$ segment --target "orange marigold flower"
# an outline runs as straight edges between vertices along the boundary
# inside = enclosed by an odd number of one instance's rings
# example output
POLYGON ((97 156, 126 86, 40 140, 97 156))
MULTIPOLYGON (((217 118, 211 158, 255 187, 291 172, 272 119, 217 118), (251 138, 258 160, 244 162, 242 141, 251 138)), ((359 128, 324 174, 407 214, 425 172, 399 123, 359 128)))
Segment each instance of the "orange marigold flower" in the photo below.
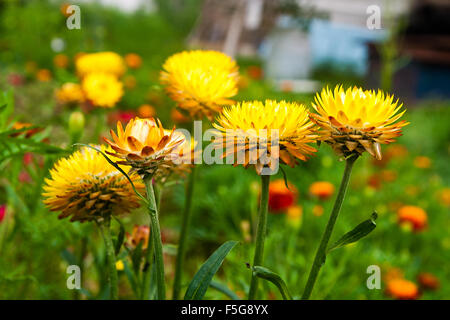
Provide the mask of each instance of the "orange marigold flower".
POLYGON ((147 249, 150 234, 150 230, 149 226, 143 225, 135 225, 133 228, 131 236, 128 232, 126 235, 127 240, 126 242, 126 246, 131 249, 132 249, 136 248, 142 241, 142 247, 140 247, 144 250, 147 249))
POLYGON ((335 189, 334 185, 329 182, 325 181, 319 181, 311 184, 309 188, 309 191, 312 195, 317 197, 322 200, 326 200, 330 198, 333 194, 335 190, 335 189))
POLYGON ((156 115, 156 111, 154 107, 148 104, 142 104, 138 109, 138 115, 142 118, 150 118, 155 116, 156 115))
POLYGON ((269 200, 268 204, 270 212, 277 213, 284 211, 290 207, 295 204, 298 195, 298 191, 293 184, 289 183, 288 184, 289 189, 287 188, 284 180, 283 179, 279 179, 271 182, 269 186, 269 200))
POLYGON ((418 288, 416 284, 408 280, 400 278, 395 279, 391 280, 387 283, 386 293, 395 299, 406 300, 411 300, 419 298, 419 292, 418 288))
POLYGON ((431 167, 431 160, 429 157, 423 156, 416 156, 414 160, 414 166, 421 169, 427 169, 431 167))
POLYGON ((65 68, 67 67, 69 63, 69 59, 67 55, 63 54, 58 54, 54 57, 53 61, 54 65, 59 68, 65 68))
POLYGON ((128 89, 134 89, 136 86, 137 82, 136 78, 132 75, 126 75, 128 76, 124 77, 124 86, 128 89))
POLYGON ((186 123, 190 121, 190 119, 189 117, 185 115, 177 109, 175 108, 174 107, 171 111, 171 118, 174 123, 186 123))
POLYGON ((400 224, 409 224, 412 226, 414 231, 420 231, 426 228, 428 219, 427 214, 421 207, 407 205, 402 207, 398 211, 398 219, 400 224))
POLYGON ((435 290, 439 288, 440 286, 440 284, 439 279, 432 274, 427 272, 423 272, 418 275, 418 281, 421 287, 425 289, 431 290, 435 290))
POLYGON ((36 78, 41 82, 48 82, 52 79, 52 75, 50 71, 51 70, 45 69, 39 69, 36 74, 36 78))
POLYGON ((130 53, 125 56, 125 61, 128 67, 133 68, 131 69, 136 69, 140 67, 142 63, 142 59, 138 54, 132 53, 130 53))

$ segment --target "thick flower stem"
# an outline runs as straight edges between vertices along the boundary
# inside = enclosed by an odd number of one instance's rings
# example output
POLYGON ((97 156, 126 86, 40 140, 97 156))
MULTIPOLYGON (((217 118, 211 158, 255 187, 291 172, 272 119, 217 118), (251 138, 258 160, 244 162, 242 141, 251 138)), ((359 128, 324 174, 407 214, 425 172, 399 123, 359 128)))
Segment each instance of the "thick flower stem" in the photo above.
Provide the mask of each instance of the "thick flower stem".
MULTIPOLYGON (((256 242, 255 253, 254 257, 253 266, 261 266, 263 261, 264 245, 266 235, 267 223, 268 204, 269 194, 269 189, 270 175, 261 175, 261 191, 257 230, 256 237, 256 242)), ((248 297, 249 300, 254 300, 255 298, 258 286, 258 279, 252 272, 251 282, 248 297)))
POLYGON ((165 300, 165 282, 164 269, 163 252, 160 227, 158 216, 158 208, 157 208, 154 190, 153 188, 152 177, 145 177, 144 182, 146 187, 146 191, 147 199, 149 204, 148 208, 150 217, 150 232, 153 239, 152 243, 155 257, 155 263, 157 278, 157 296, 158 300, 165 300))
POLYGON ((179 241, 176 262, 175 276, 173 286, 173 300, 178 300, 180 294, 183 266, 184 261, 187 247, 187 237, 191 218, 191 214, 192 200, 195 181, 196 171, 196 166, 194 166, 190 174, 187 182, 185 200, 185 204, 182 217, 182 221, 179 241))
POLYGON ((110 300, 118 300, 118 276, 116 266, 116 259, 114 245, 111 237, 110 228, 110 218, 105 218, 105 220, 98 223, 100 229, 105 243, 107 259, 108 269, 108 280, 110 287, 110 300))
POLYGON ((344 200, 346 192, 349 182, 353 165, 357 158, 357 156, 351 156, 346 160, 346 164, 345 169, 338 193, 329 219, 324 232, 319 246, 317 250, 313 264, 301 299, 309 299, 318 275, 321 268, 325 262, 326 254, 326 250, 335 224, 344 200))

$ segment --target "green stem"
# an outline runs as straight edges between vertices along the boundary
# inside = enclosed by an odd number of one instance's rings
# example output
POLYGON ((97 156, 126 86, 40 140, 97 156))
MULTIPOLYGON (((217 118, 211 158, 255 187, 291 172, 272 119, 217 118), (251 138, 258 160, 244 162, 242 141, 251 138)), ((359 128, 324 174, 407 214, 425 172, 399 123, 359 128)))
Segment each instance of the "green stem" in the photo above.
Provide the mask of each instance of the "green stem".
POLYGON ((187 237, 191 218, 191 214, 192 200, 195 181, 196 171, 196 166, 194 166, 190 174, 187 182, 185 198, 185 204, 182 217, 182 221, 179 241, 177 254, 176 261, 176 265, 174 281, 173 286, 173 300, 178 300, 180 294, 183 266, 184 261, 187 247, 187 237))
MULTIPOLYGON (((258 217, 258 222, 256 236, 256 242, 255 253, 254 257, 253 266, 261 266, 263 261, 264 245, 266 235, 267 223, 268 202, 269 196, 269 189, 270 175, 261 175, 261 193, 259 210, 258 217)), ((254 300, 255 298, 258 286, 258 277, 252 274, 251 282, 248 297, 249 300, 254 300)))
POLYGON ((329 219, 324 232, 319 246, 316 253, 315 257, 305 288, 302 299, 309 299, 315 283, 319 272, 321 268, 325 262, 326 254, 326 250, 335 224, 344 200, 346 192, 350 178, 353 165, 357 158, 357 156, 352 156, 346 160, 346 164, 345 169, 338 193, 329 219))
POLYGON ((157 287, 158 295, 157 293, 158 300, 165 300, 165 282, 164 269, 163 252, 160 227, 158 216, 158 209, 156 203, 155 195, 152 182, 152 177, 145 177, 144 181, 146 188, 146 193, 149 204, 148 208, 150 217, 150 230, 153 241, 152 242, 155 258, 155 264, 157 276, 157 287))
POLYGON ((114 245, 111 237, 110 228, 110 218, 105 218, 104 221, 98 223, 100 229, 105 243, 107 258, 108 269, 109 269, 108 279, 110 287, 110 300, 118 300, 118 278, 116 266, 116 259, 114 245))

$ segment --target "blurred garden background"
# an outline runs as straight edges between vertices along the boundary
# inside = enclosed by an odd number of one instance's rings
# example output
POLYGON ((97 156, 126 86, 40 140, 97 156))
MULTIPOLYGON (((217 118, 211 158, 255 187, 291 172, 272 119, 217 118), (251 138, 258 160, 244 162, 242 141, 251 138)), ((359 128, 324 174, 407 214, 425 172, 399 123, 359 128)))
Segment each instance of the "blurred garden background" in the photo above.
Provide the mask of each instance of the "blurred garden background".
MULTIPOLYGON (((366 154, 355 169, 343 208, 335 229, 332 241, 377 211, 377 228, 366 238, 329 255, 312 296, 316 299, 392 299, 405 297, 419 299, 450 299, 450 169, 449 165, 450 145, 450 4, 444 0, 401 1, 331 0, 302 1, 276 0, 230 0, 52 1, 2 0, 0 4, 0 113, 0 127, 4 131, 32 126, 29 132, 22 133, 21 145, 15 145, 12 136, 0 135, 0 299, 108 299, 105 269, 105 257, 101 236, 94 225, 60 220, 42 204, 42 186, 55 160, 73 151, 73 142, 100 143, 117 121, 125 122, 134 117, 159 117, 166 127, 191 128, 192 124, 167 96, 159 81, 159 73, 166 58, 177 52, 194 48, 219 50, 235 58, 240 66, 239 92, 235 100, 274 99, 300 102, 310 108, 315 92, 328 85, 361 86, 368 89, 380 88, 395 95, 407 110, 404 117, 411 123, 395 144, 383 147, 383 160, 376 161, 366 154), (121 76, 124 95, 113 108, 94 108, 87 103, 66 103, 60 91, 65 83, 78 83, 74 61, 83 54, 113 50, 124 58, 128 70, 121 76), (68 290, 66 267, 73 264, 80 265, 82 270, 82 290, 68 290), (370 290, 366 284, 370 265, 380 266, 382 288, 370 290), (81 29, 69 29, 67 7, 72 4, 80 6, 81 29), (404 279, 413 283, 411 287, 387 290, 392 279, 404 279), (381 26, 377 28, 377 8, 380 8, 381 26)), ((260 182, 252 169, 222 165, 201 165, 198 169, 193 201, 193 212, 183 286, 193 276, 201 264, 219 245, 228 240, 241 242, 225 260, 205 298, 227 299, 224 287, 245 299, 250 272, 246 265, 251 262, 260 182)), ((327 145, 321 145, 317 154, 297 167, 284 169, 291 187, 286 189, 281 171, 272 179, 269 203, 269 225, 264 264, 284 279, 294 297, 300 298, 323 229, 327 221, 344 167, 327 145)), ((173 280, 174 264, 179 234, 180 217, 185 197, 184 178, 163 189, 161 204, 161 222, 168 284, 173 280)), ((136 299, 130 259, 122 249, 118 266, 121 299, 136 299)), ((134 226, 148 224, 144 209, 138 209, 121 220, 130 239, 134 226)), ((280 294, 271 283, 263 283, 260 299, 281 299, 280 294)), ((119 225, 113 223, 113 234, 117 237, 119 225)))

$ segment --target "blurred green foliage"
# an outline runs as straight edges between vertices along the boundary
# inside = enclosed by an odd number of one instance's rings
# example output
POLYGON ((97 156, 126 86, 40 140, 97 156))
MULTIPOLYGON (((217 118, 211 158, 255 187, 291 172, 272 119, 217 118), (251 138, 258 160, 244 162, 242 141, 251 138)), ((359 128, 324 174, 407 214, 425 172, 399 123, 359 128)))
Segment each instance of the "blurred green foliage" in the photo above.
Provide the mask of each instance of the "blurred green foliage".
MULTIPOLYGON (((450 103, 446 101, 427 101, 415 106, 407 105, 406 119, 411 122, 397 143, 407 148, 408 154, 402 158, 394 158, 382 168, 366 155, 357 162, 348 193, 331 241, 336 240, 370 215, 375 209, 379 214, 377 227, 367 238, 329 254, 312 298, 339 299, 384 299, 385 282, 381 290, 369 290, 366 286, 368 265, 379 265, 383 276, 392 267, 403 269, 406 278, 415 281, 419 272, 431 272, 441 281, 439 290, 423 292, 422 299, 441 299, 450 297, 450 270, 446 266, 450 260, 449 210, 440 198, 440 191, 449 187, 450 173, 448 164, 450 149, 450 103), (399 204, 418 205, 428 212, 429 227, 419 234, 398 226, 395 207, 399 204), (387 171, 394 175, 394 181, 383 181, 375 187, 367 182, 387 171), (431 161, 431 167, 422 169, 414 166, 416 156, 427 156, 431 161)), ((7 77, 12 73, 24 74, 25 83, 14 88, 15 108, 2 123, 1 131, 9 129, 14 121, 26 121, 45 129, 45 137, 50 138, 50 145, 70 150, 70 137, 67 131, 69 116, 75 109, 62 108, 54 103, 53 90, 74 77, 72 63, 67 70, 54 69, 51 42, 53 38, 62 38, 66 45, 64 52, 72 59, 80 51, 112 50, 122 54, 136 52, 144 59, 141 69, 127 71, 136 79, 136 87, 127 90, 117 109, 135 111, 143 103, 152 104, 167 128, 173 123, 169 112, 174 106, 158 85, 158 73, 164 60, 171 54, 185 48, 184 40, 194 24, 200 1, 157 1, 162 11, 149 14, 140 12, 129 15, 95 5, 82 5, 82 30, 68 30, 58 2, 8 0, 0 3, 0 90, 12 89, 7 77), (38 82, 24 70, 27 61, 35 62, 38 68, 49 68, 54 75, 50 83, 38 82)), ((42 185, 57 156, 44 149, 33 150, 25 148, 0 164, 0 204, 7 204, 6 219, 0 222, 0 299, 57 299, 82 298, 103 299, 108 297, 105 271, 105 258, 101 236, 93 225, 60 220, 42 204, 42 185), (66 269, 69 264, 82 265, 83 292, 68 291, 66 269), (33 151, 32 162, 24 163, 24 151, 33 151)), ((231 239, 242 242, 229 255, 215 278, 217 287, 224 285, 242 297, 247 290, 251 273, 245 264, 252 260, 253 246, 248 237, 252 237, 253 229, 245 230, 246 223, 254 225, 258 205, 259 179, 253 170, 221 165, 200 165, 194 195, 193 216, 185 274, 184 288, 206 258, 221 244, 231 239)), ((294 169, 285 168, 289 180, 299 191, 298 203, 303 209, 301 226, 290 224, 285 214, 270 214, 264 266, 280 275, 295 298, 299 298, 334 199, 320 201, 309 194, 308 188, 314 181, 329 181, 338 187, 344 166, 326 145, 322 145, 317 154, 294 169), (324 214, 320 216, 313 215, 313 208, 318 205, 323 206, 324 214)), ((161 216, 167 262, 167 281, 172 282, 174 256, 184 198, 184 180, 163 190, 161 216)), ((293 100, 311 106, 312 95, 275 91, 269 82, 250 78, 247 67, 257 65, 258 61, 240 60, 241 73, 246 80, 237 97, 238 101, 267 98, 293 100)), ((98 143, 114 124, 107 120, 107 112, 89 112, 86 116, 86 128, 80 143, 98 143)), ((340 82, 350 85, 360 84, 360 80, 350 76, 341 78, 319 71, 322 83, 331 85, 340 82)), ((143 210, 139 209, 122 220, 128 233, 133 225, 148 223, 143 210)), ((119 273, 121 298, 134 298, 126 268, 119 273)), ((282 298, 273 285, 264 282, 261 298, 282 298)), ((206 298, 227 298, 218 290, 208 289, 206 298)), ((113 234, 117 237, 120 225, 113 222, 113 234)), ((123 249, 118 256, 126 260, 126 254, 123 249)), ((273 179, 283 179, 279 172, 273 179)))

